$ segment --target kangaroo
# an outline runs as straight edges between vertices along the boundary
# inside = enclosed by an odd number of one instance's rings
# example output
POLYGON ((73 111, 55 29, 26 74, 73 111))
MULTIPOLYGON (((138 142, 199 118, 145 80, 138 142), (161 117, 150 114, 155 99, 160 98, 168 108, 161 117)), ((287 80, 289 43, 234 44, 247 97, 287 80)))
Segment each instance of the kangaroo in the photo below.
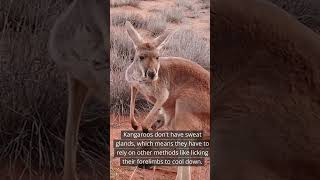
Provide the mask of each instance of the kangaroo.
MULTIPOLYGON (((134 28, 131 23, 127 21, 126 26, 128 34, 134 45, 136 51, 133 61, 126 70, 126 79, 130 85, 131 90, 130 117, 131 124, 133 129, 138 130, 137 122, 134 117, 135 99, 138 92, 144 95, 147 100, 154 104, 154 106, 143 121, 141 126, 143 131, 147 132, 150 127, 156 129, 161 126, 165 125, 168 129, 175 130, 208 130, 210 126, 210 77, 209 72, 199 65, 189 60, 179 57, 160 57, 159 52, 174 32, 166 31, 163 34, 151 41, 146 42, 134 28), (164 121, 156 118, 163 113, 164 121)), ((182 166, 178 167, 177 180, 186 180, 191 179, 190 166, 182 166)))
POLYGON ((107 75, 108 77, 107 64, 108 58, 106 50, 107 39, 108 35, 107 18, 107 1, 103 0, 74 0, 65 11, 57 20, 51 31, 48 46, 50 55, 57 65, 62 70, 67 73, 69 97, 68 102, 68 111, 65 138, 63 180, 73 180, 77 179, 76 166, 76 159, 78 139, 78 133, 80 118, 84 103, 89 95, 93 95, 103 102, 107 104, 108 100, 107 91, 107 75))

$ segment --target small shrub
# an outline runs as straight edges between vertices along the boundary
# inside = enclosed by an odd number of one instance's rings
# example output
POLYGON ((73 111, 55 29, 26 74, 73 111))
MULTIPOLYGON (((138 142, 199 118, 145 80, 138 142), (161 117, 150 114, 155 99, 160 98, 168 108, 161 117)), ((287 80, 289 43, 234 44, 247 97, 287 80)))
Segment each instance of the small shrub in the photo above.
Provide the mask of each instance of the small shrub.
POLYGON ((112 0, 110 3, 110 7, 118 7, 127 6, 138 7, 139 5, 139 1, 137 0, 112 0))
POLYGON ((111 26, 110 31, 110 98, 111 112, 122 114, 128 114, 130 98, 130 93, 128 84, 125 79, 125 70, 129 65, 131 61, 130 60, 134 54, 134 48, 133 44, 129 38, 124 27, 117 27, 111 26))
POLYGON ((201 9, 206 9, 210 8, 210 0, 200 0, 201 4, 202 2, 201 9))
POLYGON ((162 55, 167 56, 177 56, 192 60, 193 61, 199 64, 205 68, 208 69, 210 68, 210 52, 209 41, 205 40, 199 35, 191 30, 187 29, 183 29, 179 30, 173 35, 164 48, 162 52, 162 55))
POLYGON ((158 36, 160 34, 166 29, 167 25, 166 19, 162 16, 161 15, 159 16, 151 16, 147 21, 146 25, 146 29, 150 31, 153 37, 154 36, 158 36))
POLYGON ((164 17, 165 17, 167 22, 176 23, 181 23, 184 17, 183 12, 180 8, 168 8, 170 9, 166 9, 161 12, 164 17))
MULTIPOLYGON (((124 27, 116 27, 112 26, 110 30, 110 74, 110 98, 111 112, 124 115, 129 113, 130 97, 130 89, 128 84, 125 78, 125 70, 130 64, 135 52, 133 44, 129 38, 124 27)), ((136 102, 136 111, 144 111, 148 110, 151 106, 145 99, 138 95, 136 102)))
POLYGON ((184 7, 190 10, 193 10, 194 8, 194 7, 191 1, 189 0, 176 0, 176 5, 179 7, 184 7))
POLYGON ((143 17, 139 14, 135 13, 118 13, 120 14, 116 14, 112 15, 111 20, 111 24, 114 26, 124 26, 126 21, 127 21, 131 22, 134 27, 139 28, 145 27, 146 22, 145 21, 143 17))
POLYGON ((198 8, 194 8, 191 12, 188 13, 187 17, 190 18, 198 18, 200 15, 199 9, 198 8))
MULTIPOLYGON (((134 54, 134 48, 133 44, 129 38, 127 34, 126 29, 123 27, 117 27, 111 26, 110 31, 110 49, 113 50, 117 50, 113 53, 117 53, 117 56, 121 56, 132 57, 134 54)), ((111 63, 114 64, 113 59, 111 59, 111 63)), ((118 61, 114 62, 117 63, 118 61)))

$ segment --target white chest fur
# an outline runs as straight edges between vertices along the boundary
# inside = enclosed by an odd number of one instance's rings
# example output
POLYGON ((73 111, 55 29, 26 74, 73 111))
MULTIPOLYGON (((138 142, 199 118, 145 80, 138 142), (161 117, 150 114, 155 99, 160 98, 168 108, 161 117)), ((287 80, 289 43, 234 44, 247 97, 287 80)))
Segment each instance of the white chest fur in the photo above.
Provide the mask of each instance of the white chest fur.
POLYGON ((130 64, 126 71, 126 79, 128 83, 132 86, 136 87, 140 93, 147 97, 147 98, 154 97, 155 93, 155 89, 153 85, 150 81, 148 82, 143 75, 143 73, 139 70, 138 65, 134 62, 130 64))
POLYGON ((155 97, 153 96, 155 95, 154 88, 151 83, 138 83, 136 87, 137 87, 140 92, 145 96, 151 97, 155 97))

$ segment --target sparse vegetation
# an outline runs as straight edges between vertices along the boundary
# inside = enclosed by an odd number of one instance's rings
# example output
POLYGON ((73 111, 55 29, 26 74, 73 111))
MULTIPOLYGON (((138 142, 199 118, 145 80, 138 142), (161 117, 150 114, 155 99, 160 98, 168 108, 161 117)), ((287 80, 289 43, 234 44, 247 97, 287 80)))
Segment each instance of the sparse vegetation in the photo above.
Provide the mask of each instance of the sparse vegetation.
POLYGON ((200 0, 201 4, 202 2, 201 8, 204 9, 209 9, 210 7, 210 0, 200 0))
POLYGON ((194 8, 193 9, 186 17, 191 18, 198 18, 200 15, 199 9, 196 7, 194 8))
POLYGON ((154 16, 149 17, 146 23, 146 29, 151 32, 152 36, 157 36, 163 32, 167 27, 167 23, 165 18, 162 16, 158 16, 154 15, 154 16))
POLYGON ((128 90, 128 85, 125 79, 125 71, 126 67, 131 63, 130 59, 133 58, 134 53, 134 49, 133 45, 128 38, 124 28, 122 27, 111 27, 110 32, 110 63, 111 72, 110 73, 110 92, 111 98, 110 96, 111 112, 117 112, 120 114, 126 114, 128 113, 130 98, 130 94, 128 90))
POLYGON ((190 29, 181 29, 174 34, 168 42, 162 53, 162 55, 167 56, 178 56, 186 58, 198 63, 199 64, 205 68, 209 70, 210 66, 210 49, 209 42, 203 38, 195 32, 190 29))
POLYGON ((118 13, 120 14, 116 14, 112 15, 111 20, 111 24, 114 26, 124 26, 126 21, 130 21, 133 25, 136 28, 145 29, 149 31, 152 35, 152 36, 156 36, 158 35, 166 29, 167 25, 166 19, 161 14, 157 15, 154 15, 147 18, 143 18, 140 14, 134 13, 118 13))
MULTIPOLYGON (((134 49, 133 44, 129 38, 124 27, 111 27, 110 32, 110 65, 111 69, 110 78, 110 92, 111 98, 110 96, 111 111, 115 113, 122 114, 129 114, 130 95, 129 88, 128 84, 125 79, 125 71, 131 62, 131 61, 134 56, 134 49)), ((143 111, 149 108, 150 106, 140 95, 137 99, 137 105, 136 107, 137 111, 143 111)))
POLYGON ((201 2, 199 6, 194 4, 195 3, 191 1, 193 0, 176 0, 176 5, 181 8, 186 8, 188 10, 185 16, 189 18, 198 18, 200 15, 199 9, 203 8, 203 9, 207 8, 203 6, 206 6, 207 2, 203 2, 206 0, 200 0, 200 2, 201 2))
POLYGON ((110 7, 118 7, 127 6, 138 7, 139 5, 139 0, 111 0, 110 5, 110 7))
POLYGON ((184 7, 190 10, 193 10, 193 5, 191 1, 189 0, 176 0, 176 5, 179 7, 184 7))
POLYGON ((167 22, 176 23, 181 23, 184 17, 184 15, 182 10, 183 9, 174 7, 172 8, 162 10, 161 14, 165 17, 167 22))
POLYGON ((130 12, 132 13, 121 13, 112 15, 111 20, 111 24, 114 26, 124 26, 126 21, 130 21, 133 25, 133 26, 137 28, 141 28, 145 27, 146 23, 144 19, 140 14, 134 13, 130 12))

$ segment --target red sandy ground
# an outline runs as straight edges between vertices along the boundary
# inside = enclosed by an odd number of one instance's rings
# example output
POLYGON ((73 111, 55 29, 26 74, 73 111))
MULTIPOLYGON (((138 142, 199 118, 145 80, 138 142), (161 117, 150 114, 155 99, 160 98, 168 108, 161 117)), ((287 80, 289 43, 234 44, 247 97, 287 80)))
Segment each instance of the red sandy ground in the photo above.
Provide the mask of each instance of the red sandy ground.
MULTIPOLYGON (((210 15, 209 8, 205 9, 200 8, 202 4, 199 0, 191 0, 194 8, 197 8, 198 17, 194 18, 190 17, 191 10, 184 8, 184 16, 183 23, 175 24, 177 23, 168 23, 166 28, 171 29, 184 28, 191 29, 196 32, 209 42, 210 40, 210 15)), ((110 8, 110 12, 111 16, 118 13, 125 13, 123 12, 132 13, 136 13, 140 15, 145 18, 155 14, 155 11, 166 9, 172 7, 176 7, 176 0, 158 0, 154 1, 139 1, 139 7, 126 6, 110 8)), ((151 35, 141 29, 139 29, 139 34, 140 32, 145 38, 151 35)))
MULTIPOLYGON (((161 166, 163 167, 156 167, 155 174, 153 174, 153 170, 149 170, 137 169, 133 177, 133 180, 142 180, 140 179, 149 180, 174 180, 176 176, 176 166, 165 166, 167 167, 161 166)), ((110 148, 111 152, 111 180, 128 180, 135 168, 130 166, 120 166, 119 158, 113 158, 114 154, 113 147, 110 148)), ((129 120, 129 118, 125 117, 115 116, 111 116, 111 120, 110 129, 111 127, 110 136, 111 144, 113 144, 111 140, 120 139, 121 131, 126 130, 132 130, 129 120)), ((209 160, 206 160, 206 165, 203 167, 191 167, 192 173, 192 180, 202 180, 206 179, 209 165, 209 160)), ((142 118, 137 118, 137 122, 142 122, 142 118)))

